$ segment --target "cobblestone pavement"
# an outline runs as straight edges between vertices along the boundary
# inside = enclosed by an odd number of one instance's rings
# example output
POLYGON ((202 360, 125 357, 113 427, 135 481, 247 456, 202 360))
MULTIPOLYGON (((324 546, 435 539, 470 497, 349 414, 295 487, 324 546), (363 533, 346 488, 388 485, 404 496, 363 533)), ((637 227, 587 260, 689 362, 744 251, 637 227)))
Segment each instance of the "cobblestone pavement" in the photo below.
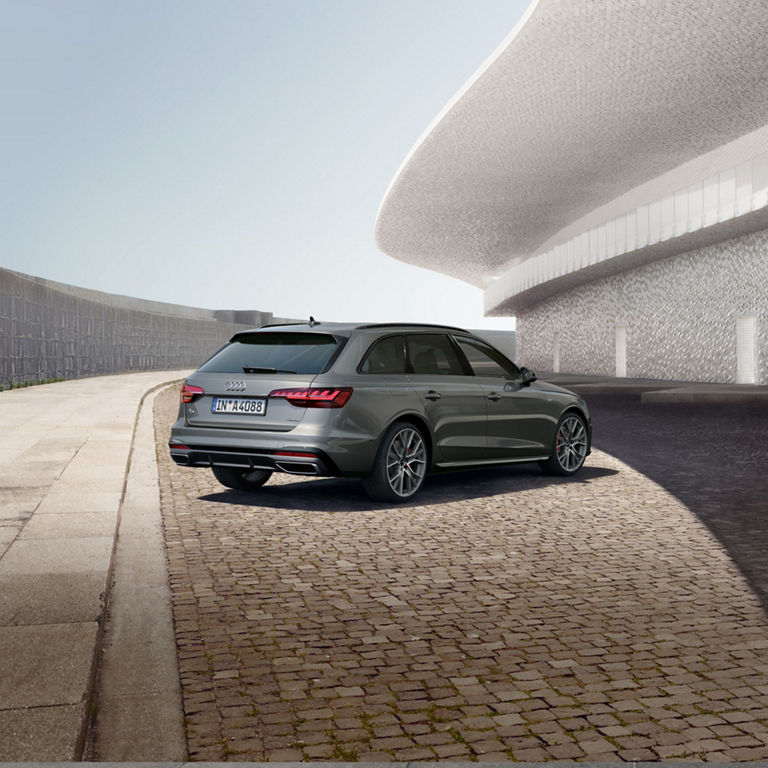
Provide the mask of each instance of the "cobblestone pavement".
POLYGON ((679 758, 732 761, 768 759, 768 624, 760 605, 723 549, 690 511, 660 487, 612 457, 595 450, 579 478, 558 481, 523 466, 432 477, 414 503, 397 507, 369 503, 357 481, 275 476, 255 495, 223 489, 207 470, 178 468, 168 459, 166 443, 178 396, 172 389, 157 398, 156 413, 160 480, 190 757, 194 760, 539 760, 636 761, 679 758))
POLYGON ((595 438, 600 447, 657 482, 687 505, 710 529, 743 573, 762 602, 764 609, 768 609, 768 519, 766 513, 768 486, 766 435, 768 431, 768 405, 759 403, 739 404, 717 403, 641 403, 639 396, 587 396, 594 423, 598 425, 595 438))

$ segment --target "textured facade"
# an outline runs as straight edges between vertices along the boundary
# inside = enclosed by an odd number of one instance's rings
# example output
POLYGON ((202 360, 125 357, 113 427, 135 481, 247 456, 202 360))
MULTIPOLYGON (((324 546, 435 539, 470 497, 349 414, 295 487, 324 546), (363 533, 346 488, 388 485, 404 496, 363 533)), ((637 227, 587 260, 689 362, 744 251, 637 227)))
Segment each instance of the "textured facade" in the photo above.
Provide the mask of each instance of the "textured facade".
POLYGON ((672 254, 686 252, 739 235, 768 227, 768 129, 766 125, 672 170, 629 191, 565 227, 542 245, 527 259, 499 275, 486 289, 485 309, 493 315, 514 313, 566 288, 641 265, 672 254))
POLYGON ((58 378, 68 379, 94 375, 153 370, 194 368, 224 344, 235 331, 280 320, 268 312, 214 311, 146 301, 78 288, 0 269, 0 386, 58 378))
POLYGON ((768 316, 768 13, 762 0, 699 4, 678 0, 629 0, 579 3, 568 0, 533 0, 520 23, 435 119, 406 157, 384 196, 376 222, 376 243, 395 258, 460 278, 485 290, 485 314, 517 316, 518 361, 541 371, 718 382, 768 384, 768 316))
POLYGON ((656 378, 716 382, 736 382, 738 378, 737 327, 739 319, 754 318, 755 383, 768 384, 768 229, 674 256, 562 292, 517 313, 518 361, 534 370, 544 372, 556 370, 606 376, 617 375, 617 350, 621 358, 621 335, 625 335, 625 375, 636 378, 656 378))

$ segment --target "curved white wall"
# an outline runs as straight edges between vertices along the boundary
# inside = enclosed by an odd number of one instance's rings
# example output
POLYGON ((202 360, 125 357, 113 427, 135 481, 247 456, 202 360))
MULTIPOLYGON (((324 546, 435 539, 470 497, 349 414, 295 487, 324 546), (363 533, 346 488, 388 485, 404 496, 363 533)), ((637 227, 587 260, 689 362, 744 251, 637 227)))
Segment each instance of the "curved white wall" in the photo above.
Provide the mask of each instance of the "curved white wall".
MULTIPOLYGON (((541 246, 534 255, 509 269, 488 286, 485 295, 485 311, 490 314, 512 313, 563 289, 562 276, 574 276, 569 285, 595 278, 588 272, 580 281, 575 273, 604 262, 601 276, 627 268, 627 259, 610 262, 618 257, 636 253, 639 257, 629 263, 633 267, 669 254, 670 244, 678 251, 686 249, 686 237, 706 231, 713 240, 732 236, 736 220, 768 208, 768 125, 709 152, 633 189, 561 230, 541 246)), ((744 232, 751 230, 745 220, 744 232)))

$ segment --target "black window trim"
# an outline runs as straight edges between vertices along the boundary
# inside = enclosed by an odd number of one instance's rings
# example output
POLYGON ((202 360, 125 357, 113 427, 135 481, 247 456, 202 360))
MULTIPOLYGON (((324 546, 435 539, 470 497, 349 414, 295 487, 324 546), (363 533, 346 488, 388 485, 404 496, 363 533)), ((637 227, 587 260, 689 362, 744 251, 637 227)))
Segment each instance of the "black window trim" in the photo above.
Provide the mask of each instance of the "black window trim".
POLYGON ((408 375, 409 362, 407 358, 407 347, 405 341, 405 333, 396 333, 388 334, 378 337, 371 342, 362 357, 355 371, 360 375, 371 376, 398 375, 408 375), (404 366, 404 374, 382 374, 363 371, 362 368, 376 345, 385 340, 396 337, 400 337, 402 341, 404 366))
POLYGON ((514 377, 511 373, 506 377, 514 381, 520 379, 520 368, 504 354, 494 346, 483 339, 467 334, 451 334, 451 338, 456 347, 459 351, 463 362, 474 377, 475 374, 468 359, 461 348, 458 339, 465 339, 470 341, 477 342, 489 348, 495 352, 511 365, 514 369, 518 371, 518 375, 514 377))
MULTIPOLYGON (((378 337, 371 342, 362 357, 356 369, 357 374, 368 376, 395 375, 401 374, 377 374, 363 371, 362 367, 373 349, 379 342, 398 336, 402 339, 405 364, 405 375, 416 375, 410 358, 409 347, 407 343, 407 336, 439 336, 448 338, 450 346, 456 354, 463 371, 461 375, 474 377, 476 375, 467 357, 457 339, 465 339, 474 342, 478 342, 492 350, 511 365, 518 372, 517 376, 508 375, 509 380, 518 380, 520 368, 507 356, 487 341, 464 331, 460 333, 452 333, 448 331, 441 332, 437 330, 433 331, 419 329, 412 332, 407 331, 396 333, 387 334, 378 337)), ((454 374, 439 374, 443 375, 456 375, 454 374)))
MULTIPOLYGON (((464 375, 469 376, 476 376, 469 361, 458 342, 455 334, 449 334, 449 338, 452 345, 458 356, 464 371, 464 375)), ((465 338, 472 338, 467 336, 462 336, 465 338)))
MULTIPOLYGON (((408 336, 439 336, 447 338, 449 345, 457 355, 457 359, 463 371, 462 375, 474 375, 470 365, 453 338, 451 333, 447 331, 441 332, 430 332, 418 331, 416 332, 403 334, 404 338, 408 336)), ((416 373, 411 362, 409 348, 406 340, 405 346, 406 362, 406 373, 410 375, 426 375, 416 373)), ((437 374, 441 376, 455 375, 457 374, 437 374)))

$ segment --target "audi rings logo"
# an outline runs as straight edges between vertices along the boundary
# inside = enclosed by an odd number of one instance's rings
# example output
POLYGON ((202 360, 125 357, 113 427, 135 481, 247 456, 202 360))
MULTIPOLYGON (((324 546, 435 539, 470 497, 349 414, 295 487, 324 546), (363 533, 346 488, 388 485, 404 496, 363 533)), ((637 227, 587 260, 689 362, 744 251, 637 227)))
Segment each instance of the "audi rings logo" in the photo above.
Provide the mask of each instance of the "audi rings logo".
POLYGON ((228 391, 244 391, 246 388, 246 382, 241 380, 230 380, 225 382, 225 389, 228 391))

